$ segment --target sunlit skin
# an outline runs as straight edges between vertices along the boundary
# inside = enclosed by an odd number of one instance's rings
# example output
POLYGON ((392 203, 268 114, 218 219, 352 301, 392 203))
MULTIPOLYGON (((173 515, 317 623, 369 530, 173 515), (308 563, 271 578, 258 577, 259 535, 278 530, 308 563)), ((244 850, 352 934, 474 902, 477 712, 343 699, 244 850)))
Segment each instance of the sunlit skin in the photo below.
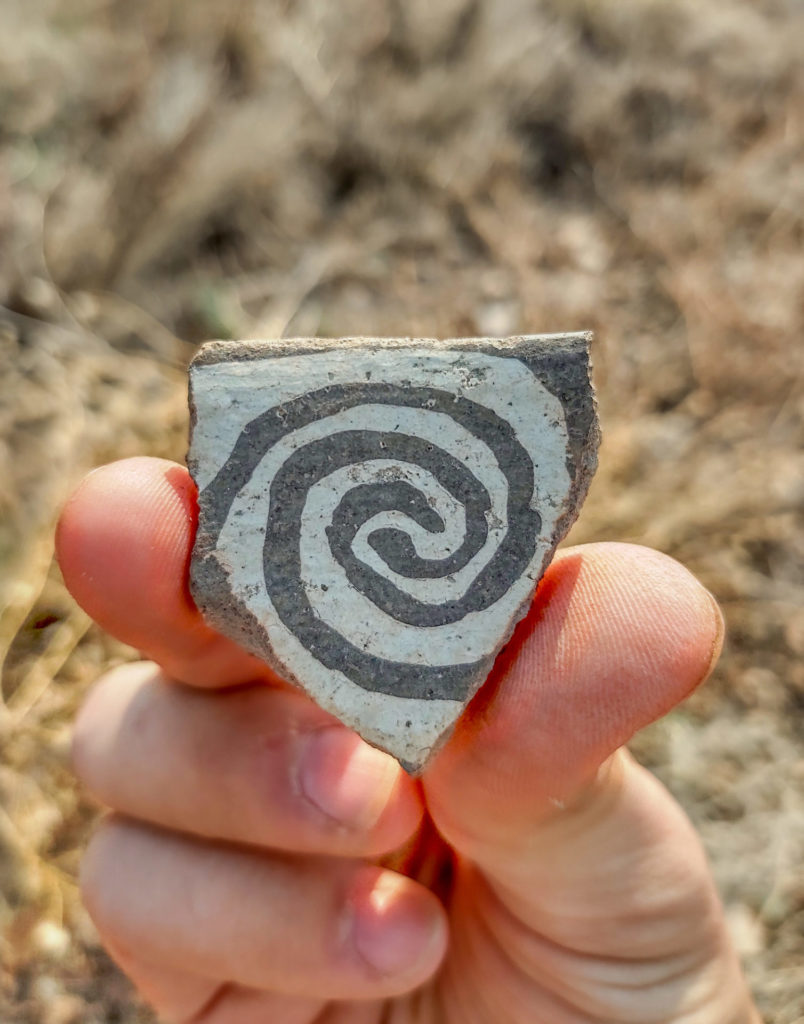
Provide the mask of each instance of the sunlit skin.
POLYGON ((111 810, 88 847, 81 876, 85 902, 110 952, 167 1022, 206 1024, 757 1024, 699 840, 674 799, 621 749, 635 731, 669 711, 708 676, 720 650, 723 622, 711 597, 686 570, 665 556, 631 545, 601 544, 564 550, 553 562, 525 619, 450 739, 417 782, 270 672, 264 665, 206 627, 188 594, 187 570, 196 516, 194 487, 182 466, 143 457, 114 464, 89 475, 63 511, 57 539, 60 565, 72 594, 99 624, 150 660, 111 671, 92 690, 76 724, 75 769, 90 793, 111 810))

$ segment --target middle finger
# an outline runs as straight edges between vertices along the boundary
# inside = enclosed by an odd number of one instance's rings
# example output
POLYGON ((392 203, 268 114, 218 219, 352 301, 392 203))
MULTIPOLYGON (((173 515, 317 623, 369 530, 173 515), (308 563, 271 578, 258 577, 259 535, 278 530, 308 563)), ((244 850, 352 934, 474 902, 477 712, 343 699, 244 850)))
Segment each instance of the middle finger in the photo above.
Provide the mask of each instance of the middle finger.
POLYGON ((75 730, 73 757, 77 774, 99 800, 117 811, 164 827, 216 839, 280 849, 347 856, 377 856, 402 844, 417 828, 423 810, 416 786, 392 757, 373 748, 298 693, 261 686, 214 692, 181 686, 167 680, 152 664, 143 663, 115 669, 97 684, 80 713, 75 730))

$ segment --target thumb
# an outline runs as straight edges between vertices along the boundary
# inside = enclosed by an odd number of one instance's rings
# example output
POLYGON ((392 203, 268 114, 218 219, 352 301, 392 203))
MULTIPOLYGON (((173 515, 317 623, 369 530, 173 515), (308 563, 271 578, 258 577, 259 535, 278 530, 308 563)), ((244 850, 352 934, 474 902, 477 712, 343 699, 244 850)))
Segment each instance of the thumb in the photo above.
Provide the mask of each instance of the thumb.
POLYGON ((711 595, 680 564, 654 551, 624 544, 600 544, 567 550, 555 559, 541 584, 532 608, 498 661, 490 679, 470 707, 453 736, 425 775, 424 788, 430 811, 439 830, 457 851, 493 876, 516 874, 550 819, 571 817, 566 811, 589 802, 590 794, 605 788, 601 765, 639 729, 669 711, 707 677, 721 649, 724 622, 711 595))
POLYGON ((758 1024, 725 928, 721 907, 701 846, 680 808, 656 780, 618 749, 637 729, 667 712, 707 676, 721 647, 723 624, 713 599, 685 569, 663 555, 628 545, 596 545, 565 552, 550 568, 531 610, 456 732, 424 777, 424 793, 435 824, 456 852, 456 878, 450 901, 453 942, 441 984, 467 1007, 495 1005, 494 1020, 513 1004, 558 1021, 630 1021, 711 1020, 758 1024))

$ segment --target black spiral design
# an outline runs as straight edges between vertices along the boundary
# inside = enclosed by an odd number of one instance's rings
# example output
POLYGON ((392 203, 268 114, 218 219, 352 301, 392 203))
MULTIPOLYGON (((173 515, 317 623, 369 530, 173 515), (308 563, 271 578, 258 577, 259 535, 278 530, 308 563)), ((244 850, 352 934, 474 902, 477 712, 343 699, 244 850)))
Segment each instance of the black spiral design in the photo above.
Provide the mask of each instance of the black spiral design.
POLYGON ((399 511, 430 533, 444 532, 445 523, 420 492, 406 480, 393 478, 355 485, 342 496, 326 532, 332 557, 341 565, 351 585, 388 616, 409 626, 428 627, 457 623, 471 612, 480 612, 497 602, 521 577, 533 559, 541 526, 540 515, 533 509, 534 473, 532 461, 510 424, 491 409, 449 391, 426 387, 365 382, 329 386, 268 409, 244 427, 228 460, 200 497, 208 511, 210 531, 217 537, 235 501, 268 451, 285 437, 317 421, 349 409, 370 404, 388 406, 389 430, 345 429, 301 445, 289 455, 272 480, 266 511, 267 525, 263 556, 264 583, 280 621, 319 662, 368 690, 404 697, 465 699, 475 673, 466 665, 415 665, 378 657, 360 648, 319 617, 309 599, 302 576, 301 521, 309 489, 336 470, 378 459, 412 464, 427 471, 465 509, 466 531, 459 549, 440 559, 421 558, 405 531, 388 527, 372 530, 367 541, 389 568, 407 579, 440 579, 464 568, 486 543, 491 502, 484 486, 458 457, 426 438, 402 432, 393 428, 393 408, 403 407, 446 414, 491 452, 508 485, 505 531, 495 551, 460 598, 436 605, 418 600, 353 554, 353 543, 359 529, 379 512, 399 511))

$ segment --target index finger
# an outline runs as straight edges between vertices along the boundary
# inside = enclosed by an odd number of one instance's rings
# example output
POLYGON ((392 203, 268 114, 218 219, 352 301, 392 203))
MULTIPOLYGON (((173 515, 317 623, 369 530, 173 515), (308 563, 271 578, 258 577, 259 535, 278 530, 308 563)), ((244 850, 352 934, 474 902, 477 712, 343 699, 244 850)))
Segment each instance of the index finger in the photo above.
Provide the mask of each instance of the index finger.
POLYGON ((166 460, 141 457, 124 460, 96 469, 79 485, 62 512, 56 535, 57 557, 67 586, 74 598, 102 628, 162 666, 168 675, 187 684, 203 687, 236 685, 260 679, 277 684, 281 682, 269 667, 206 625, 188 590, 188 568, 197 521, 196 489, 185 467, 166 460))

